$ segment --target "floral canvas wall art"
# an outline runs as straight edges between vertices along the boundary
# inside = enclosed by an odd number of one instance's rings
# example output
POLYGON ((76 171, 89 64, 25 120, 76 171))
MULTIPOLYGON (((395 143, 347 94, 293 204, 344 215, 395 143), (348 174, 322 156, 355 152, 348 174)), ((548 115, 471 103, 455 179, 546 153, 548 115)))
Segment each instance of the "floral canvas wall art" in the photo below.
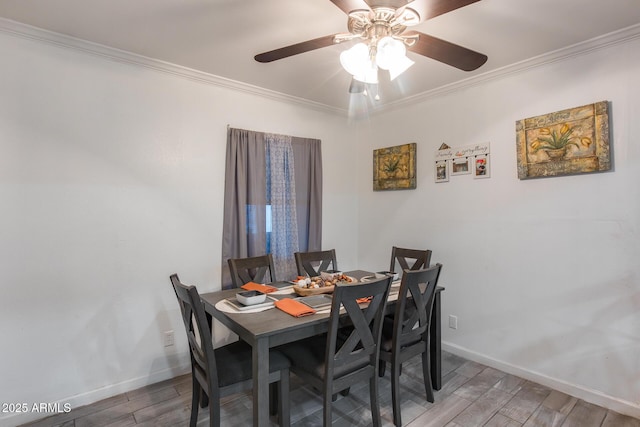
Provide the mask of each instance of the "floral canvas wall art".
POLYGON ((609 139, 609 105, 607 100, 595 103, 521 120, 516 122, 518 175, 519 179, 577 174, 611 170, 609 139))
POLYGON ((373 153, 373 187, 374 191, 407 189, 416 189, 416 143, 410 143, 391 147, 376 149, 373 153))

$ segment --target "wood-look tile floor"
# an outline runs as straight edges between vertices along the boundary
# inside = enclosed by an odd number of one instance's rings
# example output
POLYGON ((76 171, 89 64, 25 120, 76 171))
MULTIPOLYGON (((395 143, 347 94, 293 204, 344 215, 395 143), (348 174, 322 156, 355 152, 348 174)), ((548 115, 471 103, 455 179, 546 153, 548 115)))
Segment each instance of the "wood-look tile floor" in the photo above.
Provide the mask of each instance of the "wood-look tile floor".
MULTIPOLYGON (((612 427, 640 427, 640 420, 628 417, 495 369, 443 352, 443 388, 435 393, 436 403, 426 402, 419 358, 415 358, 404 366, 401 381, 403 425, 410 427, 612 427)), ((25 425, 32 427, 71 427, 188 426, 190 413, 191 387, 191 375, 184 375, 173 379, 139 389, 25 425)), ((316 392, 293 375, 291 381, 291 423, 293 427, 322 426, 322 401, 316 392)), ((371 424, 367 384, 353 389, 347 397, 340 396, 333 404, 333 426, 367 426, 371 424)), ((250 426, 252 422, 251 397, 249 392, 225 398, 222 403, 221 418, 223 426, 250 426)), ((391 392, 388 369, 386 376, 380 379, 381 414, 384 426, 392 426, 391 392)), ((201 409, 198 426, 208 426, 207 410, 201 409)))

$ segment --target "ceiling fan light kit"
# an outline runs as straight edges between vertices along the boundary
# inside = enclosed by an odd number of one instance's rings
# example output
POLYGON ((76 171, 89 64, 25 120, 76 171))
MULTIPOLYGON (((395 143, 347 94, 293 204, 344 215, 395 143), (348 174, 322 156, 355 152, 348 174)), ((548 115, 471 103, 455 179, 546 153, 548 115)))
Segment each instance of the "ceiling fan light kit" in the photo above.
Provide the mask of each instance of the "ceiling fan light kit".
POLYGON ((356 10, 349 13, 348 27, 349 33, 334 36, 334 42, 338 43, 357 38, 365 40, 342 52, 340 56, 340 61, 343 68, 357 80, 369 84, 377 84, 379 80, 378 69, 388 70, 392 81, 415 63, 407 57, 405 44, 412 45, 417 41, 415 36, 401 36, 407 25, 414 25, 420 22, 418 13, 412 9, 406 8, 395 9, 387 7, 374 7, 370 10, 356 10))
POLYGON ((340 64, 353 77, 349 92, 356 93, 355 87, 364 85, 354 85, 355 81, 367 84, 378 84, 378 69, 387 70, 392 81, 413 65, 414 61, 406 56, 407 50, 436 60, 465 71, 472 71, 483 65, 488 60, 485 55, 446 41, 415 31, 404 33, 407 28, 429 19, 481 0, 329 0, 348 15, 347 27, 349 32, 321 37, 259 54, 254 57, 257 62, 269 62, 331 45, 359 39, 362 41, 340 54, 340 64), (414 4, 420 5, 420 11, 413 8, 414 4))
MULTIPOLYGON (((358 43, 349 49, 342 52, 340 56, 340 62, 344 69, 356 80, 363 83, 372 84, 377 84, 379 80, 378 75, 378 69, 388 70, 391 82, 414 64, 414 62, 406 56, 406 49, 403 41, 398 40, 390 36, 385 36, 376 43, 368 46, 364 43, 358 43)), ((349 93, 363 93, 363 91, 355 92, 352 84, 349 93)))

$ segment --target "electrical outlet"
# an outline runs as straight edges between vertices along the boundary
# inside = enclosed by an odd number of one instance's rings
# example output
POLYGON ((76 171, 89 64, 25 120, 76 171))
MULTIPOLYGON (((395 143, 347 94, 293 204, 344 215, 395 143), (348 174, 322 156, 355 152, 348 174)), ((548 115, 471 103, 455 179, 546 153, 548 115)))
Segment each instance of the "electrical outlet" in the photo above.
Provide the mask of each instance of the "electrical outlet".
POLYGON ((169 347, 174 345, 174 331, 172 330, 168 331, 165 331, 164 334, 164 345, 165 347, 169 347))
POLYGON ((457 323, 458 319, 457 316, 451 315, 449 315, 449 328, 453 329, 457 329, 457 323))

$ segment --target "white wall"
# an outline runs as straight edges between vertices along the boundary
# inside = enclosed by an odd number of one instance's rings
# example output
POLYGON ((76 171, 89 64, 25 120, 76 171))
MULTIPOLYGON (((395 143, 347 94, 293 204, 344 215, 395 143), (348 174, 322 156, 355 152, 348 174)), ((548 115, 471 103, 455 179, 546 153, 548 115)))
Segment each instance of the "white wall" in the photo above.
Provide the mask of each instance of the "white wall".
MULTIPOLYGON (((207 291, 219 288, 226 133, 227 126, 322 139, 323 146, 325 203, 324 244, 336 248, 346 266, 356 263, 356 238, 342 239, 342 235, 355 234, 356 181, 339 173, 355 154, 355 131, 349 128, 345 117, 204 83, 0 32, 0 55, 3 59, 0 84, 0 236, 3 291, 0 300, 0 402, 63 402, 77 406, 185 372, 189 365, 186 342, 177 304, 168 277, 176 271, 182 280, 207 291), (174 329, 177 346, 164 349, 162 332, 174 329)), ((38 413, 15 417, 0 413, 0 425, 13 424, 44 416, 38 413)))
POLYGON ((359 157, 363 159, 359 187, 359 226, 358 239, 361 269, 381 269, 387 266, 391 245, 433 249, 433 260, 443 263, 443 315, 445 326, 449 315, 458 315, 458 330, 445 328, 443 337, 448 349, 471 358, 541 382, 640 418, 640 176, 640 43, 637 39, 442 95, 417 105, 376 117, 360 134, 359 157), (529 180, 517 180, 515 128, 516 120, 604 100, 611 101, 611 137, 614 169, 607 173, 529 180), (416 141, 417 147, 418 189, 398 192, 372 192, 370 161, 372 149, 416 141), (444 142, 453 147, 485 142, 491 142, 491 179, 474 180, 470 175, 450 177, 450 182, 434 184, 433 153, 444 142))

